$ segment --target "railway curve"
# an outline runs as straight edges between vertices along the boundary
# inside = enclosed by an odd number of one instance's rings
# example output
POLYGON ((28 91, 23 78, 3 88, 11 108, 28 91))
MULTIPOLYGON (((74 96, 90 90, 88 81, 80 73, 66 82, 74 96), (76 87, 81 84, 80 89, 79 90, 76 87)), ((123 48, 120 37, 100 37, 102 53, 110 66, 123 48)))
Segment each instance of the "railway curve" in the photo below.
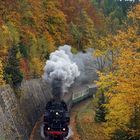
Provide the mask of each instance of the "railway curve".
MULTIPOLYGON (((80 139, 77 132, 74 130, 76 130, 75 125, 75 116, 77 111, 75 110, 77 110, 77 106, 81 108, 83 103, 83 107, 86 102, 86 98, 87 100, 88 98, 93 96, 96 92, 97 88, 97 86, 93 84, 89 84, 91 85, 83 85, 82 87, 78 88, 74 88, 71 90, 70 91, 71 94, 66 94, 63 98, 64 101, 66 102, 71 113, 71 122, 70 127, 72 127, 72 131, 73 129, 75 133, 73 134, 75 135, 74 138, 77 138, 73 140, 81 140, 80 139)), ((41 134, 40 132, 43 118, 43 114, 42 116, 36 123, 30 136, 30 140, 43 140, 42 136, 41 138, 41 134)), ((70 139, 72 140, 74 139, 70 139)))

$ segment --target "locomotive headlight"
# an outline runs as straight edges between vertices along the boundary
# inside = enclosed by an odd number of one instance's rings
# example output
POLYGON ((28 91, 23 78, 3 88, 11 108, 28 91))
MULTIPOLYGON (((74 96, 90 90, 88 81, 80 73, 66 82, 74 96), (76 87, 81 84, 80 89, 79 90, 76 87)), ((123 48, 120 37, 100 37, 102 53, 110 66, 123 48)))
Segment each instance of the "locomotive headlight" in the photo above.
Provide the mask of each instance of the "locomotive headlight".
POLYGON ((48 127, 48 130, 50 130, 50 127, 48 127))
POLYGON ((63 128, 63 132, 64 131, 67 129, 63 128))
POLYGON ((59 115, 58 111, 57 113, 56 111, 56 115, 59 115))

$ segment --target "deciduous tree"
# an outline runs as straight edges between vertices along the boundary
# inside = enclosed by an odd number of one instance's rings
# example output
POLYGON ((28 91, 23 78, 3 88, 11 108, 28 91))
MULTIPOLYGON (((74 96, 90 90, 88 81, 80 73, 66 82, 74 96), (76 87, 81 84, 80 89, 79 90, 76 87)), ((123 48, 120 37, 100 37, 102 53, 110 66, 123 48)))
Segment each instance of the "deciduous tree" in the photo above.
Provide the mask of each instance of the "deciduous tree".
POLYGON ((113 62, 114 68, 110 73, 102 74, 100 76, 100 82, 98 82, 99 86, 104 89, 104 92, 107 97, 108 100, 106 104, 107 113, 106 118, 107 121, 105 125, 105 131, 109 138, 118 140, 122 139, 126 140, 129 139, 134 140, 138 140, 140 136, 140 122, 138 118, 140 117, 140 101, 139 103, 140 97, 140 83, 140 73, 139 75, 140 67, 140 56, 139 52, 140 46, 139 41, 140 43, 138 29, 139 31, 139 16, 135 13, 139 13, 139 9, 140 5, 136 5, 135 12, 130 12, 129 17, 133 18, 132 24, 127 27, 127 30, 123 31, 119 31, 118 34, 113 36, 114 40, 113 38, 114 43, 110 44, 117 50, 116 60, 115 58, 113 62))

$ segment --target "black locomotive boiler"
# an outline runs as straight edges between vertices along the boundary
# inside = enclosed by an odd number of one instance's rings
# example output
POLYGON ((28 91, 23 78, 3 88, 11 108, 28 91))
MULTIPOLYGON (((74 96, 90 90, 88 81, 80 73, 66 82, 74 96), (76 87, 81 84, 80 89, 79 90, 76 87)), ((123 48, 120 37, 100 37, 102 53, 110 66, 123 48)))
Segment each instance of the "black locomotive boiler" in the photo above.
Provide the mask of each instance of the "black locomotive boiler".
POLYGON ((44 114, 44 133, 45 137, 49 139, 49 140, 53 140, 55 139, 60 140, 64 140, 64 138, 66 138, 69 132, 69 126, 68 128, 70 121, 69 113, 68 111, 66 103, 62 100, 61 101, 53 99, 49 101, 46 106, 46 110, 44 114))

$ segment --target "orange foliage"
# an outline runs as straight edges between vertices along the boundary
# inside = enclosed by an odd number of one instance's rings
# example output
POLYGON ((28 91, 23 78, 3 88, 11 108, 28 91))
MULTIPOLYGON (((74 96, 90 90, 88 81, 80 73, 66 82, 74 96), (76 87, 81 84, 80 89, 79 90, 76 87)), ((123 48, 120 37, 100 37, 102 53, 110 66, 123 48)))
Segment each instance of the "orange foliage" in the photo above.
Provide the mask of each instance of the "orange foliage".
POLYGON ((29 63, 27 59, 25 58, 21 58, 20 61, 20 67, 21 71, 24 75, 25 79, 29 79, 30 78, 29 71, 29 64, 27 63, 29 63))
POLYGON ((94 24, 98 26, 99 24, 99 19, 98 21, 99 17, 97 16, 97 12, 93 4, 92 5, 90 0, 69 0, 71 1, 67 0, 68 1, 64 0, 60 0, 61 4, 61 8, 64 12, 66 15, 66 17, 69 24, 71 21, 75 23, 76 22, 79 20, 79 17, 81 13, 81 11, 86 11, 86 12, 91 19, 93 20, 94 24), (73 15, 74 12, 74 17, 73 15))

